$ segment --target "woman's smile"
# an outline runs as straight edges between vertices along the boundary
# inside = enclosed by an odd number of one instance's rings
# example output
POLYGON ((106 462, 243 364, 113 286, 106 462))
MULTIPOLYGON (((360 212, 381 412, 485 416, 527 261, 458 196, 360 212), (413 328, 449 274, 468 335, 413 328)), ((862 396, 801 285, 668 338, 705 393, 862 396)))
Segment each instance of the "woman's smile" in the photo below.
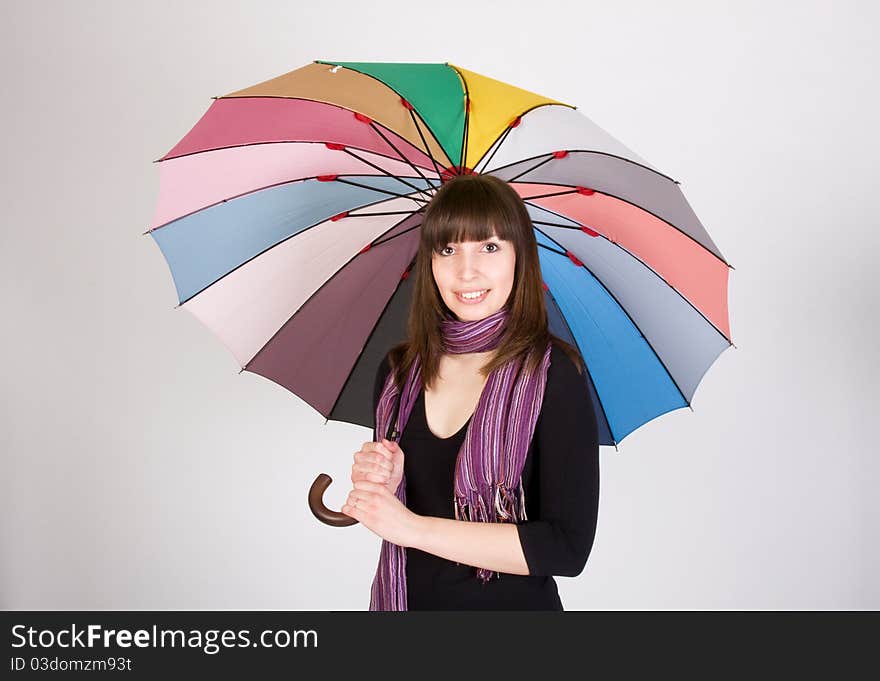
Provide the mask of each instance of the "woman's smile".
POLYGON ((457 298, 464 304, 472 305, 481 303, 487 296, 490 289, 483 289, 469 292, 460 292, 456 293, 457 298))

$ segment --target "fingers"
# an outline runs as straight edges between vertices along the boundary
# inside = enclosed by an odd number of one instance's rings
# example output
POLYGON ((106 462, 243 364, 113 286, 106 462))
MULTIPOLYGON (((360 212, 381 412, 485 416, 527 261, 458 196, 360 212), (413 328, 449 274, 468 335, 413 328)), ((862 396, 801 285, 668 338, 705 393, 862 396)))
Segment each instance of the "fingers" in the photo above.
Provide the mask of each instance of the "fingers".
POLYGON ((360 520, 358 511, 363 512, 366 506, 366 499, 360 498, 352 491, 348 496, 346 502, 341 508, 341 512, 351 517, 360 520))
POLYGON ((380 484, 364 481, 359 481, 354 484, 354 489, 349 493, 345 503, 342 508, 342 512, 354 518, 357 511, 366 512, 373 509, 373 504, 378 501, 375 494, 390 494, 385 486, 380 484))
POLYGON ((394 443, 384 438, 382 438, 381 442, 366 442, 362 447, 362 451, 374 451, 385 456, 390 461, 393 457, 393 447, 394 443))
POLYGON ((381 442, 367 442, 362 445, 361 452, 368 453, 372 452, 381 457, 384 457, 390 460, 392 456, 392 451, 381 442))
POLYGON ((366 480, 386 484, 390 480, 391 472, 387 469, 370 464, 353 464, 351 478, 352 482, 359 480, 366 480))
POLYGON ((354 483, 354 490, 362 490, 368 492, 381 493, 388 490, 381 484, 369 481, 358 481, 354 483))
POLYGON ((367 482, 387 486, 396 467, 402 467, 402 460, 403 454, 397 443, 383 438, 381 442, 364 442, 361 450, 353 454, 354 461, 350 478, 353 483, 360 482, 367 482))
POLYGON ((364 443, 361 450, 354 453, 354 462, 360 464, 374 464, 378 467, 385 468, 391 472, 393 469, 393 460, 392 453, 379 443, 364 443))
POLYGON ((381 444, 388 452, 390 457, 392 457, 400 453, 400 448, 397 442, 392 441, 382 438, 381 444))
POLYGON ((372 442, 367 442, 362 445, 362 449, 354 454, 354 463, 352 467, 351 478, 352 482, 361 480, 379 483, 384 485, 388 484, 394 471, 394 462, 391 458, 391 453, 382 443, 372 442))
POLYGON ((382 442, 385 444, 386 448, 390 451, 392 463, 398 463, 402 460, 403 456, 403 452, 398 443, 383 438, 382 442))
POLYGON ((351 479, 367 479, 379 482, 387 481, 393 473, 393 467, 389 462, 366 459, 362 457, 358 457, 352 466, 351 471, 351 479))

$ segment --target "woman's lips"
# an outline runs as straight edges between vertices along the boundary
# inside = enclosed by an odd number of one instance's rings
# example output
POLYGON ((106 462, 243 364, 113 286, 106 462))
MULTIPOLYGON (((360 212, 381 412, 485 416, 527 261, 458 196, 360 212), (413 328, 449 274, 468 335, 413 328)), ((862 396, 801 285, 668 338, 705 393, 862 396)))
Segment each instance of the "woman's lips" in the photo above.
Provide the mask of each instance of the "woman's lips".
POLYGON ((478 304, 484 300, 487 296, 490 289, 486 289, 482 295, 477 298, 473 298, 467 299, 468 298, 463 298, 460 294, 456 293, 456 297, 461 303, 473 305, 474 304, 478 304))

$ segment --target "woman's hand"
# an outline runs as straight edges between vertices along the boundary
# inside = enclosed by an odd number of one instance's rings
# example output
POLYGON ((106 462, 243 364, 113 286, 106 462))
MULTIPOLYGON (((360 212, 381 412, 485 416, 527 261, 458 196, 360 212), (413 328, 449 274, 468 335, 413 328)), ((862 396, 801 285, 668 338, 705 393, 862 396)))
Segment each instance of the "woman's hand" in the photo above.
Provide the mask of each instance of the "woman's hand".
POLYGON ((354 487, 341 511, 357 520, 384 540, 406 547, 412 546, 420 528, 419 521, 421 517, 411 512, 396 496, 403 477, 405 454, 397 443, 384 438, 379 442, 366 442, 354 456, 351 478, 354 487))
POLYGON ((342 508, 342 512, 357 520, 382 539, 406 548, 415 546, 421 530, 421 517, 411 511, 384 484, 358 479, 342 508))
POLYGON ((391 494, 395 495, 403 476, 404 464, 404 454, 398 444, 383 438, 381 442, 365 442, 360 450, 354 454, 354 463, 352 467, 351 479, 352 483, 363 481, 376 482, 385 485, 391 494))

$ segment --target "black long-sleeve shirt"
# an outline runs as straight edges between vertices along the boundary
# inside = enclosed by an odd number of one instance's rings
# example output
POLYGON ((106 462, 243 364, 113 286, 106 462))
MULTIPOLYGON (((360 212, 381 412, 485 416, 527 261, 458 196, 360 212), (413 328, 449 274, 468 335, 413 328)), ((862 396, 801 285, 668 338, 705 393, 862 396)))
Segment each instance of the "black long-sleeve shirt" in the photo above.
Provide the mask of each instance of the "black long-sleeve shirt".
MULTIPOLYGON (((599 451, 597 426, 584 376, 580 374, 571 360, 557 345, 553 345, 542 407, 524 465, 523 482, 528 520, 517 522, 518 534, 530 575, 503 573, 484 585, 476 577, 476 569, 414 548, 405 548, 408 610, 563 610, 554 576, 577 576, 582 572, 592 547, 597 523, 599 490, 599 451)), ((399 443, 404 453, 407 507, 416 514, 454 519, 453 495, 455 466, 470 420, 454 435, 443 440, 428 429, 425 413, 424 390, 420 391, 399 443)), ((387 355, 378 368, 374 388, 374 414, 389 368, 387 355)))

